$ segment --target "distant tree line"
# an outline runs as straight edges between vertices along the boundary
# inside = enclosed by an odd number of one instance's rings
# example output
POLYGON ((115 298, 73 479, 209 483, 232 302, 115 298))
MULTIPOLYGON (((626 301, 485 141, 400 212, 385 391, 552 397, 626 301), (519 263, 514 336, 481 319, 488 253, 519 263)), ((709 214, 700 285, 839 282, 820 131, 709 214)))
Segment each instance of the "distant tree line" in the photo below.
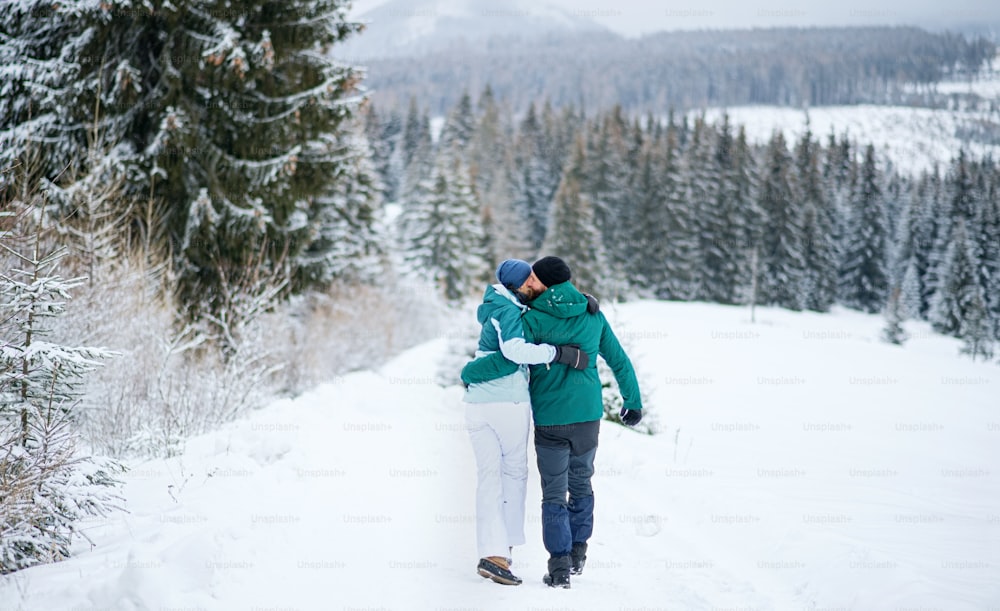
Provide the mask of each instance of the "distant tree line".
POLYGON ((938 331, 968 339, 978 355, 1000 336, 1000 166, 991 160, 974 160, 960 150, 948 166, 913 177, 885 171, 872 146, 831 133, 820 138, 808 131, 793 143, 776 132, 764 146, 749 143, 743 130, 726 119, 712 125, 701 119, 628 115, 620 106, 587 117, 575 109, 531 106, 516 122, 487 87, 476 104, 465 94, 448 114, 438 139, 432 139, 429 116, 412 101, 406 113, 368 108, 366 125, 387 200, 400 203, 395 246, 411 269, 437 282, 451 299, 479 291, 495 263, 505 257, 556 254, 571 260, 578 285, 605 299, 631 296, 737 304, 752 303, 823 312, 837 304, 871 313, 891 310, 898 317, 930 321, 938 331))
POLYGON ((551 34, 543 37, 493 38, 485 45, 455 43, 446 50, 411 57, 357 58, 369 68, 367 82, 374 92, 374 100, 384 105, 403 106, 410 97, 416 97, 438 115, 457 104, 464 89, 479 91, 489 84, 497 96, 510 102, 516 108, 525 108, 533 100, 548 99, 558 107, 573 105, 592 113, 619 104, 631 112, 755 104, 802 106, 867 103, 913 102, 913 95, 904 91, 903 84, 931 84, 950 76, 973 74, 996 57, 996 45, 982 37, 969 39, 954 33, 933 33, 914 27, 859 27, 851 28, 787 28, 722 31, 666 32, 629 40, 611 33, 551 34))

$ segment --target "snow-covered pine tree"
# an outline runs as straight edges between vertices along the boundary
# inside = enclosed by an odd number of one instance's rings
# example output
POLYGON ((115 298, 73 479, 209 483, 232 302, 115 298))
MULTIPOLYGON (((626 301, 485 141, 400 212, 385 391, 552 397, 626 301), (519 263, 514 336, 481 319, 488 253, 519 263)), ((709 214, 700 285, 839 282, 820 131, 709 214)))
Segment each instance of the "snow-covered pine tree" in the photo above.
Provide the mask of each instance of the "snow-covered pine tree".
POLYGON ((690 141, 682 159, 684 195, 693 212, 695 237, 698 258, 695 295, 696 299, 717 302, 724 302, 731 292, 726 265, 725 227, 728 221, 725 217, 720 195, 721 169, 718 165, 720 150, 716 148, 717 136, 702 117, 696 117, 690 141))
POLYGON ((894 288, 891 292, 890 297, 885 309, 886 326, 882 329, 882 340, 895 345, 901 345, 907 340, 907 335, 902 325, 906 317, 905 310, 902 300, 902 291, 898 288, 894 288))
POLYGON ((857 169, 851 144, 845 133, 839 140, 831 129, 825 151, 822 173, 826 200, 830 203, 835 219, 833 228, 836 260, 838 273, 843 259, 850 215, 852 194, 853 194, 857 176, 857 169))
POLYGON ((702 216, 702 243, 701 248, 703 271, 706 276, 702 286, 705 291, 702 297, 719 303, 736 304, 745 299, 749 263, 748 248, 751 242, 749 225, 758 216, 752 196, 753 159, 742 128, 734 139, 728 115, 724 115, 721 124, 710 132, 714 140, 712 169, 716 172, 715 201, 713 211, 702 216))
POLYGON ((670 122, 666 131, 664 158, 663 183, 660 187, 663 199, 663 212, 667 221, 662 230, 665 253, 663 260, 663 282, 654 280, 653 285, 659 298, 685 301, 695 299, 698 248, 694 210, 685 197, 678 139, 681 132, 674 123, 670 122))
MULTIPOLYGON (((209 308, 222 267, 242 264, 251 253, 263 252, 276 274, 287 264, 293 292, 310 286, 301 282, 322 275, 298 273, 301 265, 315 263, 318 246, 312 243, 321 233, 320 226, 330 216, 322 207, 330 203, 338 182, 351 175, 353 160, 366 151, 349 148, 355 139, 340 137, 361 100, 355 89, 362 73, 330 57, 329 49, 363 27, 346 19, 346 0, 295 0, 278 4, 255 0, 241 0, 228 4, 225 11, 199 11, 196 6, 177 5, 163 50, 163 84, 169 92, 154 117, 160 121, 147 149, 154 165, 170 185, 161 196, 185 218, 188 205, 204 187, 219 218, 212 240, 196 243, 188 239, 182 252, 181 295, 190 304, 209 296, 209 308), (187 147, 206 154, 183 155, 187 147), (177 57, 199 61, 174 62, 177 57)), ((367 211, 347 208, 336 211, 355 222, 361 222, 367 211)))
POLYGON ((733 253, 739 264, 739 280, 735 286, 736 293, 734 297, 736 303, 750 303, 755 272, 753 268, 754 250, 759 248, 762 231, 763 214, 755 197, 758 188, 759 176, 756 160, 747 139, 744 126, 740 126, 735 139, 730 179, 726 181, 728 192, 726 196, 730 202, 734 221, 738 226, 734 234, 738 250, 733 253))
POLYGON ((912 318, 917 319, 919 315, 922 304, 920 280, 915 258, 910 260, 903 274, 900 286, 900 306, 906 319, 912 318))
POLYGON ((590 149, 586 156, 587 167, 582 175, 580 187, 582 193, 588 194, 592 203, 595 222, 604 246, 610 273, 624 275, 624 264, 630 257, 628 238, 631 226, 628 221, 633 215, 631 186, 633 169, 628 166, 629 145, 628 141, 629 127, 621 108, 617 106, 611 112, 598 119, 598 134, 587 143, 590 149))
POLYGON ((330 191, 317 198, 319 215, 314 224, 316 235, 302 253, 297 266, 300 285, 328 286, 335 281, 368 282, 375 280, 383 267, 386 240, 378 228, 382 201, 379 174, 373 166, 368 142, 361 129, 352 129, 342 136, 346 141, 343 148, 358 152, 342 170, 342 175, 330 191))
POLYGON ((425 142, 429 143, 431 139, 429 128, 429 122, 421 112, 415 98, 411 96, 404 126, 401 147, 403 158, 404 170, 409 168, 417 151, 425 142))
MULTIPOLYGON (((110 143, 121 142, 114 157, 129 172, 123 202, 152 199, 164 210, 178 273, 179 294, 192 317, 221 304, 220 284, 225 276, 251 258, 261 256, 275 277, 286 272, 292 291, 307 288, 296 284, 304 275, 295 273, 301 252, 310 247, 323 213, 319 208, 358 152, 343 147, 348 140, 337 137, 362 100, 355 87, 362 73, 329 57, 329 49, 362 27, 346 20, 347 0, 292 0, 280 4, 255 0, 234 0, 222 8, 190 0, 156 3, 155 7, 137 10, 129 0, 110 0, 98 3, 60 3, 47 5, 40 18, 31 13, 20 22, 23 32, 46 31, 48 65, 69 64, 71 83, 34 70, 20 71, 14 90, 29 92, 13 121, 18 130, 45 144, 49 163, 41 178, 58 181, 58 172, 79 161, 89 127, 100 116, 99 132, 110 143), (207 201, 217 222, 208 227, 196 227, 197 212, 207 201), (185 234, 191 229, 199 235, 198 241, 185 234), (29 119, 45 115, 47 124, 29 119)), ((18 41, 12 58, 29 65, 32 52, 18 41)))
POLYGON ((504 175, 504 159, 511 146, 499 106, 490 87, 486 86, 477 103, 479 116, 472 135, 467 156, 476 191, 481 194, 489 192, 495 182, 507 179, 504 175))
POLYGON ((926 262, 927 228, 925 209, 926 200, 923 193, 927 177, 926 172, 917 182, 910 185, 901 210, 901 217, 897 225, 896 236, 891 247, 890 266, 890 283, 901 288, 900 300, 907 310, 907 315, 916 318, 921 317, 921 280, 920 267, 921 261, 926 262))
POLYGON ((802 207, 805 272, 804 276, 805 308, 823 313, 828 311, 837 298, 837 252, 835 240, 836 215, 831 202, 827 199, 819 167, 819 145, 813 140, 811 132, 807 129, 798 143, 795 152, 795 180, 793 186, 796 199, 802 207))
POLYGON ((889 241, 888 225, 873 145, 868 144, 853 207, 839 281, 842 302, 849 307, 872 313, 880 312, 887 302, 889 287, 888 255, 889 241))
POLYGON ((758 301, 762 304, 776 305, 795 310, 801 310, 804 302, 802 287, 805 266, 803 248, 803 234, 801 212, 794 202, 790 179, 792 163, 783 135, 775 131, 767 145, 761 178, 758 201, 763 214, 760 254, 760 268, 758 292, 758 301))
MULTIPOLYGON (((79 119, 81 113, 92 113, 95 107, 93 99, 83 102, 84 91, 99 91, 99 81, 90 75, 107 58, 102 54, 92 55, 88 53, 93 35, 86 25, 99 10, 97 3, 54 3, 41 0, 27 0, 20 2, 4 2, 0 16, 0 64, 6 68, 0 71, 0 131, 3 135, 0 150, 0 196, 10 200, 15 174, 6 170, 20 165, 17 181, 23 185, 40 185, 44 181, 59 182, 59 176, 85 158, 88 149, 87 126, 93 122, 79 119), (32 163, 25 164, 29 150, 33 155, 32 163)), ((105 92, 107 98, 115 99, 119 91, 105 92)))
POLYGON ((581 190, 586 164, 585 144, 582 137, 577 140, 555 198, 549 231, 543 244, 541 254, 558 256, 567 260, 570 264, 573 274, 572 283, 581 290, 606 299, 615 294, 615 284, 609 276, 603 245, 598 231, 594 223, 594 214, 591 200, 581 190))
POLYGON ((658 287, 665 285, 666 248, 663 232, 670 222, 666 215, 666 199, 664 195, 666 182, 674 178, 667 173, 665 137, 661 135, 648 141, 638 166, 633 187, 636 224, 631 228, 630 257, 626 264, 626 270, 632 287, 645 297, 656 297, 658 287))
POLYGON ((985 360, 991 359, 993 355, 993 338, 984 297, 981 290, 975 292, 968 304, 958 335, 963 341, 963 345, 960 350, 960 354, 967 354, 974 360, 981 356, 985 360))
POLYGON ((100 348, 64 345, 51 338, 51 322, 62 313, 72 290, 85 282, 84 278, 67 280, 55 273, 59 260, 67 253, 63 248, 47 252, 42 241, 44 216, 37 208, 25 210, 23 200, 4 207, 16 224, 25 221, 38 226, 27 248, 19 248, 9 223, 0 235, 7 270, 0 274, 0 334, 4 339, 0 348, 0 574, 69 557, 74 536, 88 537, 77 526, 83 517, 104 515, 118 508, 120 498, 115 489, 120 483, 115 478, 121 467, 111 462, 96 460, 77 452, 78 434, 72 429, 73 411, 82 379, 114 354, 100 348))
POLYGON ((947 179, 949 194, 952 200, 952 209, 953 213, 969 222, 974 220, 977 210, 975 176, 975 163, 970 161, 964 147, 959 150, 958 156, 953 162, 952 167, 947 179))
POLYGON ((939 169, 935 166, 933 173, 929 175, 925 188, 924 199, 925 222, 923 223, 925 243, 918 253, 925 253, 923 258, 918 258, 918 270, 921 274, 921 295, 922 301, 921 318, 929 320, 932 301, 940 286, 947 251, 951 238, 951 200, 944 195, 944 185, 939 169))
POLYGON ((401 198, 404 208, 407 202, 420 197, 420 193, 426 186, 432 172, 435 161, 435 149, 432 139, 429 124, 429 117, 425 114, 411 114, 417 111, 415 103, 411 101, 411 106, 404 132, 403 146, 405 165, 405 171, 401 187, 401 198))
POLYGON ((467 148, 472 140, 476 129, 477 120, 473 110, 471 98, 468 92, 463 92, 458 103, 451 111, 445 121, 440 138, 439 145, 442 150, 453 150, 464 156, 467 152, 467 148))
POLYGON ((515 148, 515 158, 514 207, 520 217, 524 219, 526 231, 533 249, 539 249, 545 237, 548 227, 550 208, 553 195, 551 170, 545 158, 543 142, 544 134, 533 103, 519 126, 515 148))
POLYGON ((369 145, 372 166, 378 177, 381 185, 381 198, 385 201, 394 201, 398 198, 402 179, 402 159, 401 146, 403 127, 402 119, 395 110, 391 109, 383 113, 376 111, 374 103, 370 103, 362 110, 365 136, 369 145))
POLYGON ((488 266, 482 251, 484 241, 481 211, 472 188, 467 166, 460 159, 443 153, 438 158, 426 187, 418 192, 419 198, 407 202, 401 215, 403 257, 409 271, 417 276, 435 284, 446 298, 454 301, 469 296, 488 277, 488 266))
POLYGON ((553 196, 561 180, 562 174, 572 152, 573 147, 583 121, 572 106, 563 108, 557 113, 547 100, 541 112, 541 121, 543 134, 542 147, 542 154, 549 169, 550 185, 553 196))
POLYGON ((974 303, 983 303, 982 289, 978 281, 978 271, 979 262, 976 257, 974 248, 970 242, 965 220, 959 217, 953 225, 953 238, 948 247, 941 271, 940 284, 933 297, 929 319, 937 332, 959 336, 969 318, 969 313, 974 303))
POLYGON ((979 239, 983 262, 981 267, 987 314, 992 326, 994 339, 1000 341, 1000 169, 994 165, 986 179, 982 201, 979 239))
POLYGON ((491 264, 507 258, 529 258, 535 254, 535 248, 530 244, 526 222, 514 210, 514 165, 512 128, 491 90, 488 86, 477 103, 480 117, 469 150, 471 161, 470 170, 474 178, 474 187, 482 205, 484 237, 484 255, 491 264))

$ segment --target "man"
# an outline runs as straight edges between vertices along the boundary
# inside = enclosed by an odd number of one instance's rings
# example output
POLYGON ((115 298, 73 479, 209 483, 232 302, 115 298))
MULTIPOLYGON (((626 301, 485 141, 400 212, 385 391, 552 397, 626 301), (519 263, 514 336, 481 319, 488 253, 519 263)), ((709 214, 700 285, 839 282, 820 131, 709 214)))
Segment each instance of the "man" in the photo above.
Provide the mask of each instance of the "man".
MULTIPOLYGON (((544 582, 552 587, 570 588, 570 574, 581 574, 586 560, 587 543, 593 532, 594 497, 591 481, 601 419, 604 413, 600 382, 595 359, 583 370, 535 365, 531 367, 530 392, 535 429, 534 440, 543 493, 542 506, 543 541, 550 556, 544 582)), ((638 424, 642 417, 640 392, 632 365, 602 313, 587 314, 587 298, 572 285, 570 268, 559 257, 543 257, 531 266, 542 290, 523 318, 526 340, 578 345, 583 352, 601 355, 612 369, 624 401, 621 418, 629 427, 638 424)), ((493 356, 469 363, 462 371, 463 381, 478 383, 501 374, 506 367, 493 356)))
POLYGON ((527 442, 531 419, 527 365, 558 363, 584 368, 589 364, 589 356, 576 347, 544 344, 530 344, 525 341, 521 317, 527 308, 519 299, 534 297, 538 286, 529 264, 519 260, 506 260, 496 270, 497 283, 486 288, 482 304, 477 308, 477 317, 482 327, 476 357, 498 354, 512 368, 501 376, 468 385, 464 398, 466 405, 466 422, 477 463, 477 545, 480 558, 476 571, 482 576, 504 585, 519 585, 522 580, 510 571, 512 546, 524 544, 524 511, 527 475, 527 442))

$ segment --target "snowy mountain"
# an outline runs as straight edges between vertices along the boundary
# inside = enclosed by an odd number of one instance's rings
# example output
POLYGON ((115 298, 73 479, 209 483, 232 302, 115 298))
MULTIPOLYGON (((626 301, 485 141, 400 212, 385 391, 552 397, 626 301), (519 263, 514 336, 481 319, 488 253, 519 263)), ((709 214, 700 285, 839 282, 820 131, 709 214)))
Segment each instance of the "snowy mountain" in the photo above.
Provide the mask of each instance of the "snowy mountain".
POLYGON ((182 456, 133 464, 124 492, 130 513, 83 525, 97 547, 79 546, 73 559, 0 577, 0 600, 5 608, 45 611, 90 608, 137 609, 506 609, 551 608, 584 610, 633 609, 986 609, 1000 601, 1000 500, 997 395, 1000 367, 957 357, 959 341, 931 333, 925 323, 906 323, 912 339, 902 348, 877 341, 884 319, 839 309, 828 315, 759 308, 753 325, 745 308, 648 301, 605 307, 651 398, 646 408, 661 432, 650 437, 604 422, 594 481, 597 509, 586 572, 568 590, 550 591, 541 582, 546 557, 541 544, 538 476, 532 466, 528 486, 528 544, 514 551, 514 570, 526 580, 520 588, 499 587, 475 574, 474 458, 464 424, 460 387, 435 384, 438 364, 449 348, 447 337, 413 348, 380 369, 341 376, 296 399, 284 399, 210 434, 189 440, 182 456))
POLYGON ((607 31, 604 27, 584 17, 559 7, 530 0, 516 0, 500 3, 490 0, 393 0, 357 15, 355 19, 369 24, 364 33, 338 50, 347 58, 363 61, 373 58, 409 55, 445 49, 457 45, 466 45, 482 50, 492 38, 503 38, 506 44, 513 44, 513 39, 557 32, 607 31))

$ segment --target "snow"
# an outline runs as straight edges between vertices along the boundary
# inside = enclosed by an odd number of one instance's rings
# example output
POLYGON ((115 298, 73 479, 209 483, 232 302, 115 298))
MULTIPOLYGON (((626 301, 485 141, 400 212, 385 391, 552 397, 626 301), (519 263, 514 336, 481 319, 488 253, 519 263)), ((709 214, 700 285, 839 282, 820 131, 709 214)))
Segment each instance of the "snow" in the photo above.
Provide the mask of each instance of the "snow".
MULTIPOLYGON (((872 142, 881 156, 890 158, 901 173, 914 174, 933 169, 935 162, 943 168, 963 145, 973 157, 980 158, 989 154, 1000 159, 1000 145, 964 140, 956 135, 963 131, 974 132, 983 124, 996 126, 1000 121, 1000 116, 980 111, 940 110, 912 107, 865 105, 845 105, 841 106, 817 106, 806 110, 780 106, 743 106, 709 109, 704 113, 708 122, 717 123, 726 112, 734 126, 745 125, 748 140, 755 143, 766 143, 774 131, 781 131, 787 142, 793 143, 804 133, 807 123, 815 137, 825 142, 832 130, 839 138, 845 131, 851 139, 863 145, 872 142)), ((692 121, 701 111, 693 111, 689 116, 692 121)))
POLYGON ((295 399, 282 399, 215 432, 189 440, 182 456, 133 464, 124 491, 130 512, 86 524, 95 549, 78 548, 73 559, 0 577, 0 607, 19 609, 442 609, 446 608, 675 609, 982 609, 1000 604, 1000 488, 997 483, 1000 367, 958 357, 958 341, 934 335, 925 324, 906 323, 912 339, 902 348, 878 342, 883 319, 840 309, 828 315, 758 308, 754 325, 746 308, 647 301, 603 308, 630 352, 650 396, 649 412, 661 432, 650 437, 603 422, 594 483, 598 513, 586 570, 567 591, 542 586, 546 555, 541 545, 538 479, 532 468, 528 486, 528 545, 514 551, 514 571, 526 580, 520 588, 498 586, 475 575, 474 460, 464 427, 460 388, 435 385, 437 363, 449 348, 446 336, 411 349, 377 371, 361 371, 338 377, 295 399))

